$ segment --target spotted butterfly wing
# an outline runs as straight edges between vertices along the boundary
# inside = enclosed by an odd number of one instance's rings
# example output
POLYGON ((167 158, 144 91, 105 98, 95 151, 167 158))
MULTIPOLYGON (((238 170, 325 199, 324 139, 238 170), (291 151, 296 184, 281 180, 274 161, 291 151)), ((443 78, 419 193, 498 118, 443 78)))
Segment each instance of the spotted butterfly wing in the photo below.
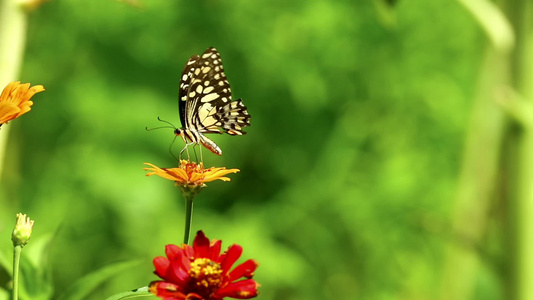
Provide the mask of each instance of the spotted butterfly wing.
POLYGON ((182 137, 185 142, 189 141, 196 144, 201 143, 213 153, 221 155, 222 151, 213 141, 203 135, 205 133, 227 133, 231 135, 240 135, 247 134, 241 128, 250 125, 250 117, 245 106, 240 99, 232 102, 231 88, 224 72, 220 55, 215 48, 208 48, 201 56, 195 55, 189 59, 183 71, 179 88, 179 102, 180 118, 182 125, 181 129, 176 130, 176 134, 182 137))

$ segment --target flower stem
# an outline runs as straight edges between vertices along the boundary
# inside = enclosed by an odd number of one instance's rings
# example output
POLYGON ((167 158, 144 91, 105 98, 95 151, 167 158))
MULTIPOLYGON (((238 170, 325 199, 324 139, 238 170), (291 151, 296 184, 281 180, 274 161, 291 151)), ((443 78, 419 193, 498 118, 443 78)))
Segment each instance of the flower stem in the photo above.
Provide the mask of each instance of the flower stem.
POLYGON ((186 201, 186 212, 185 225, 184 240, 184 244, 188 244, 189 242, 190 230, 192 222, 193 205, 193 201, 196 195, 198 194, 202 187, 202 185, 178 185, 179 188, 186 201))
POLYGON ((184 237, 184 244, 188 244, 189 243, 190 229, 192 221, 193 206, 194 194, 190 194, 185 196, 186 204, 185 202, 186 208, 185 228, 184 237))
POLYGON ((22 247, 21 245, 18 245, 14 247, 13 263, 13 283, 12 300, 18 300, 18 293, 19 273, 19 266, 22 247))

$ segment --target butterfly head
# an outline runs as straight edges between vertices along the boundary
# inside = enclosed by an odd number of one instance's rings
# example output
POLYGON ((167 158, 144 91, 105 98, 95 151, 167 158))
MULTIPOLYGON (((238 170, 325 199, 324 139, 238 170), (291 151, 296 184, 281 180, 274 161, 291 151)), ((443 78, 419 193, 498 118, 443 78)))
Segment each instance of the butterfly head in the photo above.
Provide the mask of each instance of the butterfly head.
POLYGON ((181 137, 186 144, 189 142, 197 142, 198 138, 190 131, 184 128, 175 128, 174 133, 177 136, 181 137))
POLYGON ((180 128, 176 128, 174 131, 175 135, 178 136, 183 136, 184 134, 184 130, 183 130, 180 128))

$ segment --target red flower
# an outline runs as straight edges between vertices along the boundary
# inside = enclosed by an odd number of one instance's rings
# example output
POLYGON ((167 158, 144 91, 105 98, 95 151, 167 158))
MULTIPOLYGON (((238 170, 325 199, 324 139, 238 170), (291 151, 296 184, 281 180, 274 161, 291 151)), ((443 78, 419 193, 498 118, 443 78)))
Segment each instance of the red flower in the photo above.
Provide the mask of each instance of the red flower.
POLYGON ((162 281, 155 281, 151 283, 149 288, 150 292, 165 300, 218 300, 227 297, 241 299, 249 299, 257 296, 259 284, 252 279, 255 269, 259 266, 255 260, 248 260, 229 271, 241 255, 242 247, 235 244, 229 247, 227 251, 221 254, 221 240, 209 240, 202 231, 198 231, 192 246, 184 244, 180 247, 173 245, 166 245, 166 257, 157 257, 153 260, 156 269, 154 273, 163 279, 162 281), (247 279, 240 280, 243 277, 247 279))

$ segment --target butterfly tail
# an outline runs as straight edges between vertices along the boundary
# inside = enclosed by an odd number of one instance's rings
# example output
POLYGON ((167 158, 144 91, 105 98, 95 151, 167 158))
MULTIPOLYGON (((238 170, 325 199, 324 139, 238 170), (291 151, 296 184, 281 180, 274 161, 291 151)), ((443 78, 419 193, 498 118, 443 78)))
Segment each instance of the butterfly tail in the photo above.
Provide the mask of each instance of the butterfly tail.
POLYGON ((222 151, 219 146, 210 139, 205 136, 200 134, 200 141, 204 147, 205 147, 213 153, 217 155, 222 155, 222 151))
POLYGON ((218 111, 219 119, 222 120, 222 127, 225 132, 231 135, 243 135, 247 133, 241 130, 243 127, 250 126, 250 116, 247 110, 247 108, 242 102, 242 98, 234 101, 229 102, 225 105, 218 111))

